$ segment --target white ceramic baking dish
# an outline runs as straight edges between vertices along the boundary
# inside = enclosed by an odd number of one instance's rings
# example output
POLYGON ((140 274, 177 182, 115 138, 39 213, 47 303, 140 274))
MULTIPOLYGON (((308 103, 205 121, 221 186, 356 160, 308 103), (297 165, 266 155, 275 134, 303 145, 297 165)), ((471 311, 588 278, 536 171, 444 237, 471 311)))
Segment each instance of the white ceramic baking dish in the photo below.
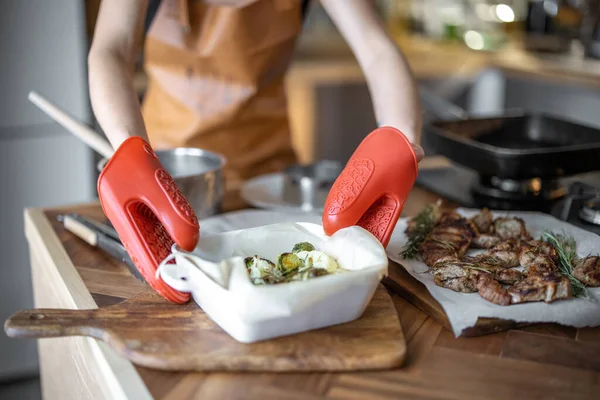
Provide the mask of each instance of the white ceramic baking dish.
POLYGON ((195 301, 213 321, 237 341, 247 343, 259 341, 349 322, 359 318, 365 310, 382 278, 387 275, 388 259, 384 248, 374 236, 362 228, 355 226, 341 230, 329 238, 325 235, 321 226, 309 223, 282 223, 218 234, 201 238, 199 246, 193 253, 185 252, 174 246, 170 259, 175 259, 176 263, 170 264, 168 259, 163 261, 156 274, 175 289, 191 293, 195 301), (291 251, 294 244, 306 241, 312 243, 315 247, 336 259, 340 267, 349 271, 341 273, 318 277, 310 280, 271 285, 254 285, 249 278, 244 261, 245 257, 257 255, 275 261, 278 254, 291 251))

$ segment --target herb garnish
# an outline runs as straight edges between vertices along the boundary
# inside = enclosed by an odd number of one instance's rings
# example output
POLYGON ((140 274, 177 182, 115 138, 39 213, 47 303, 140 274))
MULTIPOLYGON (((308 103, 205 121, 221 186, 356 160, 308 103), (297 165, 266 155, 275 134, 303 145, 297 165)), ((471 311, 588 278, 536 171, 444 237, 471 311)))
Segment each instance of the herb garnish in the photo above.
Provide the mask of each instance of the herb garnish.
POLYGON ((417 257, 419 253, 419 248, 429 234, 435 226, 436 222, 436 215, 441 204, 441 200, 433 204, 429 204, 419 213, 413 219, 415 226, 408 234, 407 232, 408 241, 401 253, 401 256, 405 259, 413 259, 417 257))
POLYGON ((556 234, 546 230, 542 235, 542 240, 554 246, 557 252, 559 259, 557 265, 561 274, 569 279, 572 287, 574 297, 586 298, 590 299, 585 285, 572 275, 573 265, 574 262, 577 257, 576 248, 576 242, 574 238, 563 234, 556 234))

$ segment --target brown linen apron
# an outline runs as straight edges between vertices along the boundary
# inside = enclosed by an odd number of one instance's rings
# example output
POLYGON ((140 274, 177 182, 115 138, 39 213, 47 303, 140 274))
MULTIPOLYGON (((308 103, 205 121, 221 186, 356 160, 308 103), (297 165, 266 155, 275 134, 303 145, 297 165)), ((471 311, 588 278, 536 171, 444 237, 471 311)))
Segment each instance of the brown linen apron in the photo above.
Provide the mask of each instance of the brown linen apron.
POLYGON ((229 185, 257 175, 278 171, 297 161, 291 141, 284 85, 284 77, 294 50, 296 40, 302 29, 301 0, 248 0, 240 6, 214 5, 198 0, 163 0, 148 33, 145 44, 145 60, 149 83, 142 108, 149 139, 154 148, 195 147, 224 154, 229 161, 224 173, 229 185))

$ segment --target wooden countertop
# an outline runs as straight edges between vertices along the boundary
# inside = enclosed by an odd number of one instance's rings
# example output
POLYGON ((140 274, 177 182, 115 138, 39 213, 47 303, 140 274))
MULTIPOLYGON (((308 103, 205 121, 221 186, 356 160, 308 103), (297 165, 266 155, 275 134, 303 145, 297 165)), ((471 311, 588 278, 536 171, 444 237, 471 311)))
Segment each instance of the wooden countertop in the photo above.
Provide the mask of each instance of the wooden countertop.
MULTIPOLYGON (((383 372, 355 373, 256 374, 226 373, 168 373, 140 368, 117 356, 109 347, 94 339, 78 337, 39 340, 43 392, 47 398, 76 399, 201 399, 382 399, 417 398, 421 399, 532 398, 572 399, 597 398, 600 390, 600 328, 578 330, 549 324, 515 330, 474 338, 455 339, 451 333, 399 295, 392 295, 408 344, 407 361, 402 369, 383 372)), ((98 203, 50 210, 28 209, 25 213, 25 231, 30 246, 36 307, 51 308, 92 308, 115 303, 145 288, 127 272, 126 267, 104 256, 102 263, 98 263, 98 252, 62 228, 55 217, 58 212, 78 212, 100 219, 104 218, 98 203)), ((406 204, 404 215, 413 215, 427 202, 435 201, 436 196, 415 187, 406 204)), ((226 201, 227 209, 237 209, 245 207, 233 193, 226 201)))

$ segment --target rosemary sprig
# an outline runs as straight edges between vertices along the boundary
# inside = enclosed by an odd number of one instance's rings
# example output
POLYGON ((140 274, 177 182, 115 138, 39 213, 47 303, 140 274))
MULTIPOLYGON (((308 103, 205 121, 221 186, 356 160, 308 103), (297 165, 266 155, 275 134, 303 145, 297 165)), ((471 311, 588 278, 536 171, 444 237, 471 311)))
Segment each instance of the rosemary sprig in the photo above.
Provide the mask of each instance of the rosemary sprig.
POLYGON ((494 256, 486 256, 488 257, 481 258, 477 260, 478 265, 479 264, 483 264, 495 267, 501 266, 504 262, 500 259, 494 256))
POLYGON ((476 263, 463 263, 461 266, 467 269, 477 270, 479 271, 491 273, 490 268, 486 268, 476 263))
POLYGON ((413 219, 415 225, 413 230, 407 234, 408 238, 408 242, 402 250, 401 255, 404 259, 414 259, 418 256, 420 247, 434 227, 436 223, 436 213, 442 202, 439 201, 434 204, 429 204, 418 214, 413 219))
POLYGON ((455 251, 457 246, 454 244, 450 242, 443 241, 435 238, 433 238, 433 241, 437 243, 443 248, 450 251, 455 251))
POLYGON ((573 293, 575 297, 590 299, 585 285, 572 275, 573 263, 577 256, 576 251, 576 244, 575 239, 564 234, 556 234, 546 230, 542 235, 542 240, 549 243, 554 246, 559 257, 558 267, 562 275, 567 277, 569 279, 573 289, 573 293))

